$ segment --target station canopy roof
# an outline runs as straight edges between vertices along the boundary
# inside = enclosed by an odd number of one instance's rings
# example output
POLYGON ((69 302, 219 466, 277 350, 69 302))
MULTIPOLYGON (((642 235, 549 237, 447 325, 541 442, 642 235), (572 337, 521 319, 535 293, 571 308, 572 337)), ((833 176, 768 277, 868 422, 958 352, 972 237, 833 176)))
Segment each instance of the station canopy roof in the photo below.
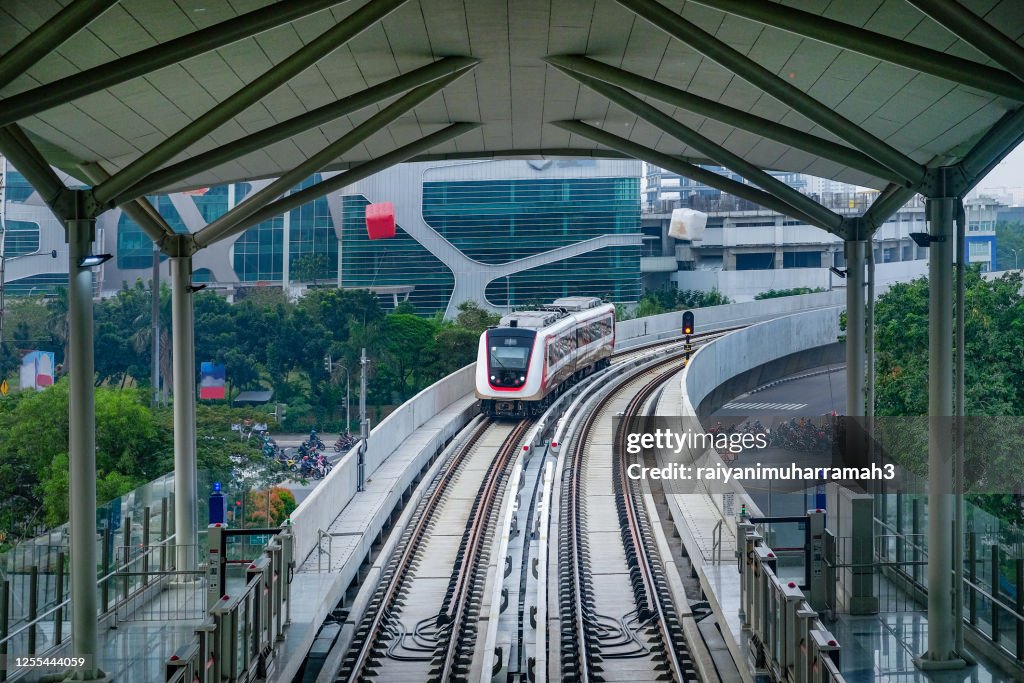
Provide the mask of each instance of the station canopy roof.
POLYGON ((279 175, 319 153, 421 81, 409 73, 446 59, 431 78, 454 74, 435 91, 322 166, 334 170, 357 166, 458 122, 480 124, 417 154, 414 158, 486 158, 636 155, 658 164, 664 154, 699 163, 728 161, 730 153, 759 168, 806 173, 874 188, 913 187, 923 167, 956 163, 989 134, 997 149, 979 157, 977 170, 995 163, 1019 141, 1024 127, 1024 25, 1020 0, 788 0, 783 2, 731 0, 373 0, 269 2, 258 0, 10 0, 0 4, 0 53, 8 51, 0 66, 0 124, 17 123, 48 162, 73 174, 85 163, 115 176, 163 145, 164 155, 137 189, 166 191, 279 175), (12 56, 37 37, 41 42, 73 20, 83 4, 93 12, 43 55, 19 66, 12 56), (265 135, 274 125, 279 139, 223 162, 210 154, 249 136, 265 135), (330 121, 316 122, 321 109, 379 85, 330 121), (203 127, 227 111, 222 123, 203 127))

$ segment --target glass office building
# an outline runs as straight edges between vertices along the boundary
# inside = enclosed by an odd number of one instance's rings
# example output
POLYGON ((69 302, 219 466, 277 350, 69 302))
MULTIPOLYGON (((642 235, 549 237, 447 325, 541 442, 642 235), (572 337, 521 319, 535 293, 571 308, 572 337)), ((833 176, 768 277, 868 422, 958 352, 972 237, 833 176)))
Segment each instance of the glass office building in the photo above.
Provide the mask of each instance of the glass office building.
MULTIPOLYGON (((437 162, 404 164, 301 206, 200 251, 194 257, 194 280, 229 289, 250 286, 281 286, 293 295, 310 285, 372 289, 387 309, 408 300, 420 315, 455 314, 459 304, 469 300, 498 309, 544 302, 566 295, 595 295, 617 302, 634 302, 640 297, 640 162, 617 160, 570 160, 554 162, 512 161, 437 162), (365 206, 379 201, 393 201, 398 219, 395 238, 371 241, 366 233, 365 206)), ((116 256, 102 268, 102 291, 108 293, 151 275, 153 248, 151 240, 128 215, 113 209, 96 222, 102 249, 116 256)), ((175 232, 196 232, 271 182, 264 179, 147 198, 175 232)), ((8 257, 39 250, 40 229, 31 220, 8 216, 8 257)), ((8 168, 8 202, 29 202, 35 212, 48 212, 19 173, 8 168)), ((67 283, 65 259, 57 259, 43 279, 50 284, 67 283)), ((301 190, 332 174, 314 174, 290 191, 301 190)), ((53 216, 43 232, 63 233, 53 216)))

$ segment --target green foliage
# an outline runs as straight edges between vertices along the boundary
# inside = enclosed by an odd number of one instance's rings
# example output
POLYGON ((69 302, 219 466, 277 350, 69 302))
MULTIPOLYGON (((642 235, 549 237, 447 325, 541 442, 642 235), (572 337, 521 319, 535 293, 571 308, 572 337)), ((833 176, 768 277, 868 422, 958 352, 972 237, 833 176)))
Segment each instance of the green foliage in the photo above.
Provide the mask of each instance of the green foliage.
POLYGON ((328 265, 327 255, 322 253, 307 253, 292 259, 290 271, 292 279, 298 282, 309 282, 316 286, 318 280, 327 277, 328 265))
MULTIPOLYGON (((1021 276, 1014 273, 989 281, 982 278, 977 270, 971 268, 966 275, 965 322, 965 410, 967 415, 1024 415, 1024 302, 1021 276)), ((928 281, 921 278, 911 282, 894 284, 876 303, 876 413, 880 415, 927 415, 928 333, 928 281)))
MULTIPOLYGON (((965 471, 969 490, 1007 493, 971 495, 970 501, 993 514, 1020 525, 1024 520, 1021 495, 1008 493, 1019 488, 1024 479, 1024 461, 1019 454, 1020 415, 1024 415, 1024 285, 1020 273, 1010 273, 994 280, 984 280, 975 268, 966 272, 965 319, 965 412, 968 417, 965 438, 965 471)), ((876 303, 876 414, 882 416, 908 416, 898 420, 879 420, 885 449, 912 472, 925 476, 928 456, 928 419, 910 417, 928 415, 928 280, 923 278, 894 285, 876 303)))
POLYGON ((761 292, 754 297, 755 300, 761 300, 799 295, 822 292, 826 290, 820 288, 799 287, 787 289, 772 289, 761 292))
POLYGON ((616 306, 616 319, 620 321, 635 318, 645 317, 673 311, 729 304, 732 301, 718 290, 705 291, 692 289, 680 290, 667 284, 659 289, 650 290, 643 295, 631 313, 627 312, 623 306, 616 306))
POLYGON ((1004 222, 997 223, 995 230, 996 234, 996 266, 998 270, 1006 270, 1024 266, 1024 224, 1017 222, 1004 222))

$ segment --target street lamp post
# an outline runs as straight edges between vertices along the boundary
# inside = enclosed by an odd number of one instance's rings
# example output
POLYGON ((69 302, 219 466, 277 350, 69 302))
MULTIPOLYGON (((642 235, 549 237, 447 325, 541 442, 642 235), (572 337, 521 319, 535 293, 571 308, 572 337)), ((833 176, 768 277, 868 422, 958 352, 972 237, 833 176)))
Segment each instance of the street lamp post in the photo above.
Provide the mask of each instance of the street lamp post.
POLYGON ((1014 269, 1018 271, 1018 253, 1016 249, 1011 248, 1010 250, 1014 255, 1014 269))
POLYGON ((345 366, 338 366, 345 371, 346 377, 346 399, 345 403, 346 411, 346 427, 345 431, 348 432, 351 424, 350 419, 350 374, 348 368, 345 366))

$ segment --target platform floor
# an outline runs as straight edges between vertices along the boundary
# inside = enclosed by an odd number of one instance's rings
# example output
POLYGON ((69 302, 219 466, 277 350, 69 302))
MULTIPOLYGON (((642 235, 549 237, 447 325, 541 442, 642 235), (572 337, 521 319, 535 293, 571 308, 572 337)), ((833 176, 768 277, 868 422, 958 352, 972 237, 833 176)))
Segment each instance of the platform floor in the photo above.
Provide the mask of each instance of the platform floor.
MULTIPOLYGON (((849 683, 889 682, 896 683, 988 683, 1024 680, 1024 667, 1012 676, 996 663, 968 649, 978 661, 977 665, 956 671, 923 672, 914 665, 914 657, 927 650, 927 611, 908 601, 882 601, 901 606, 898 611, 890 611, 868 616, 841 614, 826 624, 841 645, 841 672, 849 683)), ((681 530, 681 535, 707 597, 723 627, 723 635, 734 658, 745 659, 746 643, 738 615, 740 596, 740 576, 733 557, 735 543, 734 519, 723 522, 721 562, 716 562, 713 552, 713 528, 723 517, 711 494, 697 486, 689 486, 689 490, 670 496, 674 513, 686 521, 686 528, 681 530)), ((814 394, 813 387, 823 381, 820 376, 786 382, 786 394, 806 396, 814 394)), ((658 414, 671 416, 671 410, 679 406, 679 387, 667 387, 659 406, 658 414)), ((812 415, 818 406, 812 406, 808 411, 812 415)), ((745 672, 744 680, 751 680, 745 672)))

